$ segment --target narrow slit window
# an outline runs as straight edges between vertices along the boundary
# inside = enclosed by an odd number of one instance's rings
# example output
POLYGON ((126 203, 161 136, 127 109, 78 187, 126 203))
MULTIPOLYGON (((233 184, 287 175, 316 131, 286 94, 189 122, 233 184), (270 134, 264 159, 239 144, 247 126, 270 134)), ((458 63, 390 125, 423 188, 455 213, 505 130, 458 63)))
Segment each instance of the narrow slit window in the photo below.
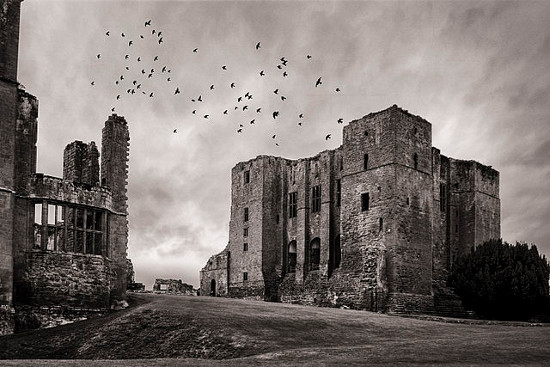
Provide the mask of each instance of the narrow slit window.
POLYGON ((312 188, 312 212, 319 212, 321 209, 321 187, 322 186, 318 185, 312 188))
POLYGON ((414 163, 414 169, 417 170, 418 168, 418 154, 416 153, 415 152, 413 157, 414 163))
POLYGON ((250 181, 250 172, 251 171, 247 170, 245 171, 244 172, 244 184, 248 184, 250 181))
POLYGON ((383 218, 379 218, 379 232, 382 232, 383 230, 383 218))
POLYGON ((362 193, 361 196, 361 207, 362 211, 368 211, 370 207, 370 197, 369 193, 362 193))
POLYGON ((364 170, 367 170, 368 168, 369 156, 368 154, 364 154, 364 162, 363 166, 364 170))
POLYGON ((250 208, 246 207, 244 209, 244 222, 248 222, 249 220, 249 209, 250 208))
POLYGON ((338 207, 341 206, 341 180, 337 180, 336 185, 336 193, 337 199, 336 203, 338 207))
POLYGON ((292 218, 297 217, 297 192, 291 192, 293 193, 289 193, 289 218, 292 218))
POLYGON ((248 243, 244 243, 243 246, 243 251, 246 251, 244 252, 248 251, 248 243))
POLYGON ((243 231, 243 235, 244 237, 248 237, 248 228, 244 228, 243 231))
POLYGON ((248 272, 243 272, 243 280, 244 282, 248 281, 248 272))

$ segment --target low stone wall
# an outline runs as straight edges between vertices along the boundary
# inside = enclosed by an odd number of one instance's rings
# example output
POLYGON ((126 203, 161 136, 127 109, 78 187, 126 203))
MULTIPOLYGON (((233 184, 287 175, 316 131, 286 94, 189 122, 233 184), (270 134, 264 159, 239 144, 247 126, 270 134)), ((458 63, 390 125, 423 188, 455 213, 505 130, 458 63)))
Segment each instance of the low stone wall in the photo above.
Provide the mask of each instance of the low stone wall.
POLYGON ((265 300, 265 286, 263 281, 258 281, 254 282, 250 281, 245 283, 230 284, 229 289, 228 296, 234 298, 239 298, 249 300, 265 300))
POLYGON ((81 308, 62 306, 29 306, 22 305, 16 306, 15 329, 16 332, 32 329, 53 327, 104 315, 108 312, 108 309, 95 309, 81 308))
POLYGON ((15 325, 14 316, 15 312, 12 306, 6 305, 0 305, 0 336, 13 333, 14 329, 14 323, 15 325))
POLYGON ((434 305, 434 300, 433 295, 424 295, 408 293, 391 293, 388 295, 388 299, 387 303, 388 307, 387 311, 397 313, 409 313, 413 314, 418 313, 428 313, 433 311, 434 305))

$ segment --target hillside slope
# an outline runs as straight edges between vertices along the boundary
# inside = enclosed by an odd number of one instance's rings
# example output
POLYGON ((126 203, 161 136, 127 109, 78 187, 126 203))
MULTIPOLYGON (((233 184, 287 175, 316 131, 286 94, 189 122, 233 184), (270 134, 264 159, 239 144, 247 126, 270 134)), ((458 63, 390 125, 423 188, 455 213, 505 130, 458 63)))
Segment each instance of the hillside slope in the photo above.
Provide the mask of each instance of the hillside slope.
MULTIPOLYGON (((132 296, 133 307, 104 317, 59 327, 0 337, 0 359, 126 359, 181 358, 165 365, 191 365, 264 364, 272 365, 306 362, 312 364, 376 364, 380 363, 401 364, 428 363, 435 364, 485 364, 489 363, 524 364, 542 364, 550 360, 550 349, 546 348, 550 337, 550 327, 522 327, 506 325, 470 325, 419 320, 359 311, 309 307, 294 305, 238 300, 234 299, 141 294, 132 296)), ((56 362, 37 361, 38 365, 73 365, 72 362, 56 362)), ((76 362, 76 365, 104 365, 99 362, 76 362)), ((159 359, 154 365, 164 365, 159 359)), ((142 365, 134 360, 130 365, 142 365)), ((28 360, 25 365, 34 365, 28 360)), ((143 365, 151 365, 146 360, 143 365)))

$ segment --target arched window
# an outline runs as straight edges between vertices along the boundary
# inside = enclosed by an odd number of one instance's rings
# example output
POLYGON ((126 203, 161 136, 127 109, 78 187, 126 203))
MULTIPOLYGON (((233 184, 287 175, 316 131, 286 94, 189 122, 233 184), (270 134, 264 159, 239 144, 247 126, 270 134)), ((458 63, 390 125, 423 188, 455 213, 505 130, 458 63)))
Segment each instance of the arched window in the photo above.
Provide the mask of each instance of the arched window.
POLYGON ((310 243, 310 270, 317 270, 319 269, 320 257, 320 239, 318 238, 314 238, 310 243))
POLYGON ((297 250, 296 241, 294 240, 289 243, 288 248, 288 266, 287 268, 289 273, 294 273, 296 270, 297 254, 297 250))
POLYGON ((418 154, 416 153, 415 152, 413 157, 414 163, 414 168, 415 170, 418 169, 418 154))

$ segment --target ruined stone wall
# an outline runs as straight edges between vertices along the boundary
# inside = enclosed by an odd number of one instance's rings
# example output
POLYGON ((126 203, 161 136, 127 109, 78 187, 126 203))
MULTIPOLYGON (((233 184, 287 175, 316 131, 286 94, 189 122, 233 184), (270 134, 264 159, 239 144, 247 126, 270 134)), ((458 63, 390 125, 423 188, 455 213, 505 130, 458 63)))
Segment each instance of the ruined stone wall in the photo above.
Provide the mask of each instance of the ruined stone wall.
POLYGON ((80 141, 74 141, 65 147, 63 159, 63 179, 92 186, 99 184, 99 152, 94 142, 87 144, 80 141))
POLYGON ((200 276, 200 290, 199 292, 201 296, 228 296, 228 278, 230 254, 226 248, 220 253, 211 257, 210 258, 205 266, 201 269, 200 276))
POLYGON ((49 326, 53 324, 67 322, 67 320, 63 321, 60 315, 50 320, 48 314, 67 314, 77 310, 80 318, 87 311, 92 314, 104 312, 109 309, 109 285, 111 274, 110 260, 100 255, 89 255, 51 251, 32 250, 26 252, 23 276, 18 280, 17 289, 16 320, 16 329, 20 330, 24 329, 49 326))
POLYGON ((182 282, 182 280, 178 279, 156 279, 153 287, 153 291, 156 292, 171 294, 190 295, 196 295, 196 291, 194 290, 193 286, 182 282))

